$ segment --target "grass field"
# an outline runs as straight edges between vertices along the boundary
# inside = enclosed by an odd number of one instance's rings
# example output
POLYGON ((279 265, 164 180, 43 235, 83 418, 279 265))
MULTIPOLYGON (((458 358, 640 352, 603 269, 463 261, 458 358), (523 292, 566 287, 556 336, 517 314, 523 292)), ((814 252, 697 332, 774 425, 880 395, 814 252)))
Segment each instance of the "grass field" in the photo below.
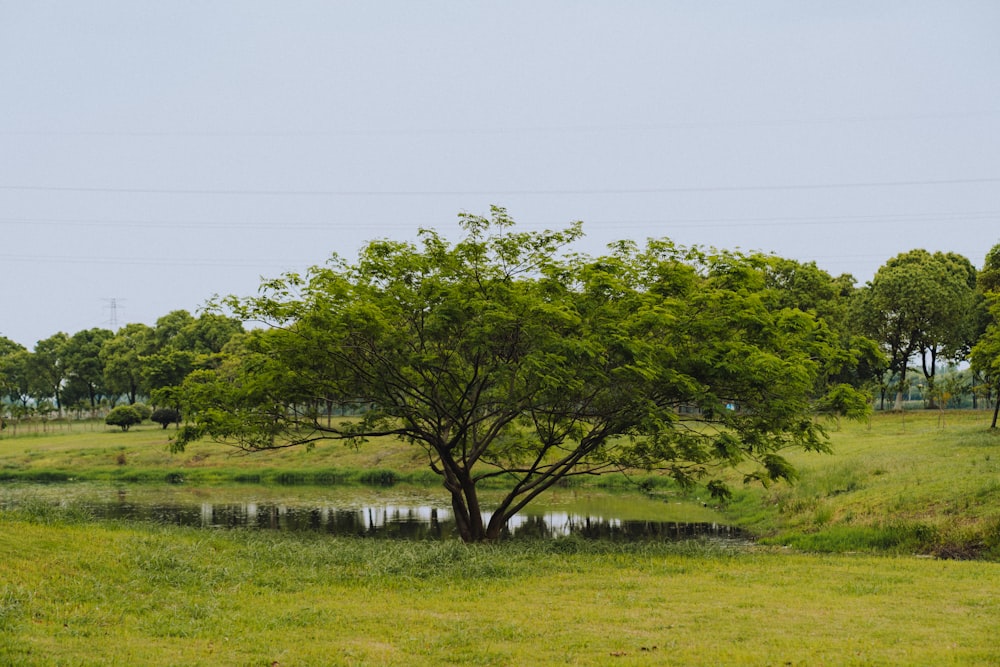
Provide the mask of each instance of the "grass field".
MULTIPOLYGON (((0 512, 0 665, 651 665, 658 664, 863 665, 999 665, 1000 575, 1000 438, 987 431, 986 412, 885 414, 831 433, 834 455, 795 455, 801 476, 797 484, 742 488, 724 513, 766 537, 759 546, 731 551, 701 543, 605 543, 568 539, 467 546, 457 542, 401 542, 335 538, 323 535, 204 530, 94 521, 81 512, 40 503, 0 512)), ((267 481, 326 474, 356 479, 367 470, 391 471, 400 478, 425 474, 419 451, 397 442, 376 442, 356 451, 337 444, 250 457, 234 456, 218 445, 199 444, 180 455, 166 451, 167 431, 145 427, 124 434, 81 424, 52 432, 0 438, 0 475, 10 479, 131 479, 161 481, 170 473, 201 481, 247 479, 267 481)))
POLYGON ((303 447, 278 450, 264 454, 248 455, 233 447, 204 442, 189 445, 184 453, 173 454, 168 449, 173 430, 146 423, 125 432, 92 422, 73 422, 50 427, 45 431, 22 431, 16 436, 6 435, 0 439, 0 479, 47 480, 79 479, 147 482, 164 482, 167 477, 201 483, 241 481, 319 483, 354 481, 362 473, 393 472, 396 479, 412 481, 437 481, 437 477, 428 469, 425 456, 416 448, 393 439, 372 442, 361 448, 353 448, 337 442, 321 443, 310 451, 303 447))
POLYGON ((900 414, 878 414, 871 423, 844 423, 840 431, 832 433, 833 455, 790 455, 801 476, 796 484, 743 490, 725 512, 759 534, 773 536, 773 541, 813 551, 891 551, 905 553, 928 553, 944 557, 1000 559, 1000 433, 988 430, 989 412, 956 411, 942 413, 932 411, 900 414))
MULTIPOLYGON (((914 411, 903 413, 877 413, 870 422, 829 424, 833 455, 794 453, 789 456, 801 475, 795 484, 743 487, 737 474, 731 480, 737 492, 732 503, 720 508, 731 522, 749 529, 769 542, 822 552, 866 551, 1000 560, 1000 433, 988 430, 989 411, 914 411)), ((178 455, 167 451, 171 432, 149 424, 124 433, 95 423, 77 423, 0 438, 0 478, 51 481, 78 479, 142 482, 181 481, 200 484, 239 482, 327 484, 349 482, 384 483, 398 481, 439 484, 420 449, 395 440, 379 439, 356 449, 332 441, 312 449, 296 448, 251 455, 214 443, 197 443, 178 455)), ((679 495, 680 491, 666 483, 656 486, 659 493, 679 495)), ((603 485, 624 483, 620 476, 602 480, 603 485)), ((691 497, 708 501, 706 494, 695 491, 691 497)))
POLYGON ((730 553, 700 544, 605 544, 572 539, 469 547, 458 542, 396 542, 276 533, 213 532, 151 526, 79 523, 48 512, 5 514, 0 519, 0 663, 23 665, 688 665, 750 664, 771 665, 988 665, 1000 662, 995 633, 1000 612, 1000 564, 907 557, 797 554, 763 548, 730 553))

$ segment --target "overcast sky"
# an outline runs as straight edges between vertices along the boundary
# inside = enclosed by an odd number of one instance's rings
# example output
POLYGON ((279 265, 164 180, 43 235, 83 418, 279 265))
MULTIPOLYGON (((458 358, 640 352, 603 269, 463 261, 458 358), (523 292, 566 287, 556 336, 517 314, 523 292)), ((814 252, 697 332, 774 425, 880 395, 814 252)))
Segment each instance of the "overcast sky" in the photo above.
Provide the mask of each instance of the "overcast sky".
POLYGON ((1000 237, 1000 2, 993 0, 651 2, 188 2, 0 0, 0 333, 28 346, 57 332, 154 320, 174 309, 198 310, 214 293, 252 294, 263 277, 322 263, 333 251, 352 259, 363 242, 375 238, 415 239, 419 227, 433 227, 455 239, 458 212, 484 213, 500 204, 526 229, 553 228, 582 219, 587 237, 577 249, 596 255, 612 240, 667 236, 682 244, 769 251, 867 281, 888 257, 917 247, 963 253, 977 266, 1000 237))

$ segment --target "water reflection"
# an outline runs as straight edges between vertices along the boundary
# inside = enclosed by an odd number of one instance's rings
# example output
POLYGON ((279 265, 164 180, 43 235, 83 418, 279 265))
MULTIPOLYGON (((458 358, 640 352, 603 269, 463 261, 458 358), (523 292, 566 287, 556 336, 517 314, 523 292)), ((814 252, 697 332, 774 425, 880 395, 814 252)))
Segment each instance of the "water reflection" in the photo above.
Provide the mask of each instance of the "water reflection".
MULTIPOLYGON (((119 492, 115 498, 107 501, 86 503, 88 509, 99 518, 135 520, 208 528, 237 528, 323 532, 336 535, 413 539, 440 539, 457 535, 451 509, 424 505, 416 506, 378 505, 344 508, 324 504, 307 506, 270 502, 223 503, 214 502, 184 503, 154 503, 132 502, 125 493, 119 492)), ((573 535, 591 539, 622 540, 652 539, 669 540, 704 538, 728 540, 746 540, 750 537, 737 528, 710 522, 665 522, 613 519, 563 512, 515 515, 508 523, 506 536, 557 537, 573 535)))

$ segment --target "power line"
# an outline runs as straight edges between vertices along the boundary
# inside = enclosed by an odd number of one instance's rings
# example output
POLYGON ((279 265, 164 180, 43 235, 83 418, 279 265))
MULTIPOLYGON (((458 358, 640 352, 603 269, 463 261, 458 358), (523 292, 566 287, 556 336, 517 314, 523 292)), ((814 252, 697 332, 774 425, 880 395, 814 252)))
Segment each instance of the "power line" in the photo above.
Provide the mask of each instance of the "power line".
MULTIPOLYGON (((922 213, 897 213, 825 216, 766 216, 744 217, 613 219, 584 220, 584 229, 607 227, 647 227, 654 226, 702 228, 715 227, 800 226, 851 225, 889 225, 893 224, 969 220, 993 221, 1000 218, 1000 210, 989 211, 922 213)), ((63 227, 69 226, 142 228, 151 229, 211 229, 251 231, 324 231, 339 230, 346 226, 356 227, 355 221, 296 222, 274 221, 252 222, 239 221, 162 219, 156 220, 87 218, 15 218, 0 218, 0 225, 39 225, 63 227)), ((416 226, 433 226, 432 221, 418 225, 411 220, 403 222, 367 222, 366 226, 377 229, 412 229, 416 226)), ((521 222, 518 227, 529 228, 559 225, 567 222, 521 222)))
POLYGON ((276 260, 272 258, 255 260, 251 259, 229 260, 216 258, 196 259, 182 259, 139 257, 83 257, 44 255, 0 254, 0 260, 8 262, 86 264, 134 265, 145 266, 161 266, 166 268, 181 267, 244 268, 300 266, 304 263, 299 260, 276 260))
POLYGON ((251 196, 412 197, 439 196, 569 196, 701 193, 840 189, 992 184, 1000 182, 1000 177, 984 177, 984 178, 841 182, 836 183, 701 186, 656 187, 644 188, 544 189, 482 190, 302 190, 234 189, 159 188, 134 188, 66 186, 0 185, 2 191, 105 193, 171 195, 251 196))
POLYGON ((240 131, 236 130, 68 130, 41 129, 37 130, 0 130, 0 136, 30 137, 34 136, 53 137, 242 138, 298 138, 376 136, 506 135, 513 134, 623 132, 651 132, 705 128, 746 127, 772 127, 895 122, 908 121, 933 121, 990 118, 1000 115, 1000 110, 985 109, 959 112, 880 114, 836 116, 805 118, 753 118, 729 120, 703 120, 660 123, 522 126, 498 127, 431 127, 322 130, 281 129, 240 131))

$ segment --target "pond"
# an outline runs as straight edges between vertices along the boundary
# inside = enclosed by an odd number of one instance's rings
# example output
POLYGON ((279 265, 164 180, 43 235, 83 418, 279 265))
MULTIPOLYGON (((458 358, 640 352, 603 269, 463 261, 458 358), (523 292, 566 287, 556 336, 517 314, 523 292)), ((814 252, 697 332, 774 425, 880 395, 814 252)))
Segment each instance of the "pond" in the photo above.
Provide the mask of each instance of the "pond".
MULTIPOLYGON (((411 539, 444 539, 457 535, 450 505, 440 487, 399 486, 387 488, 356 486, 331 487, 255 486, 190 487, 185 485, 109 485, 77 483, 73 484, 18 484, 0 486, 0 507, 13 507, 29 499, 66 507, 77 507, 100 519, 132 520, 215 529, 229 528, 323 532, 328 534, 411 539)), ((573 488, 550 491, 508 522, 507 536, 556 537, 574 535, 586 538, 618 540, 658 539, 663 540, 704 539, 746 542, 751 538, 745 532, 725 524, 717 513, 694 502, 676 502, 636 492, 573 488)), ((487 491, 483 495, 484 508, 498 499, 487 491)))

